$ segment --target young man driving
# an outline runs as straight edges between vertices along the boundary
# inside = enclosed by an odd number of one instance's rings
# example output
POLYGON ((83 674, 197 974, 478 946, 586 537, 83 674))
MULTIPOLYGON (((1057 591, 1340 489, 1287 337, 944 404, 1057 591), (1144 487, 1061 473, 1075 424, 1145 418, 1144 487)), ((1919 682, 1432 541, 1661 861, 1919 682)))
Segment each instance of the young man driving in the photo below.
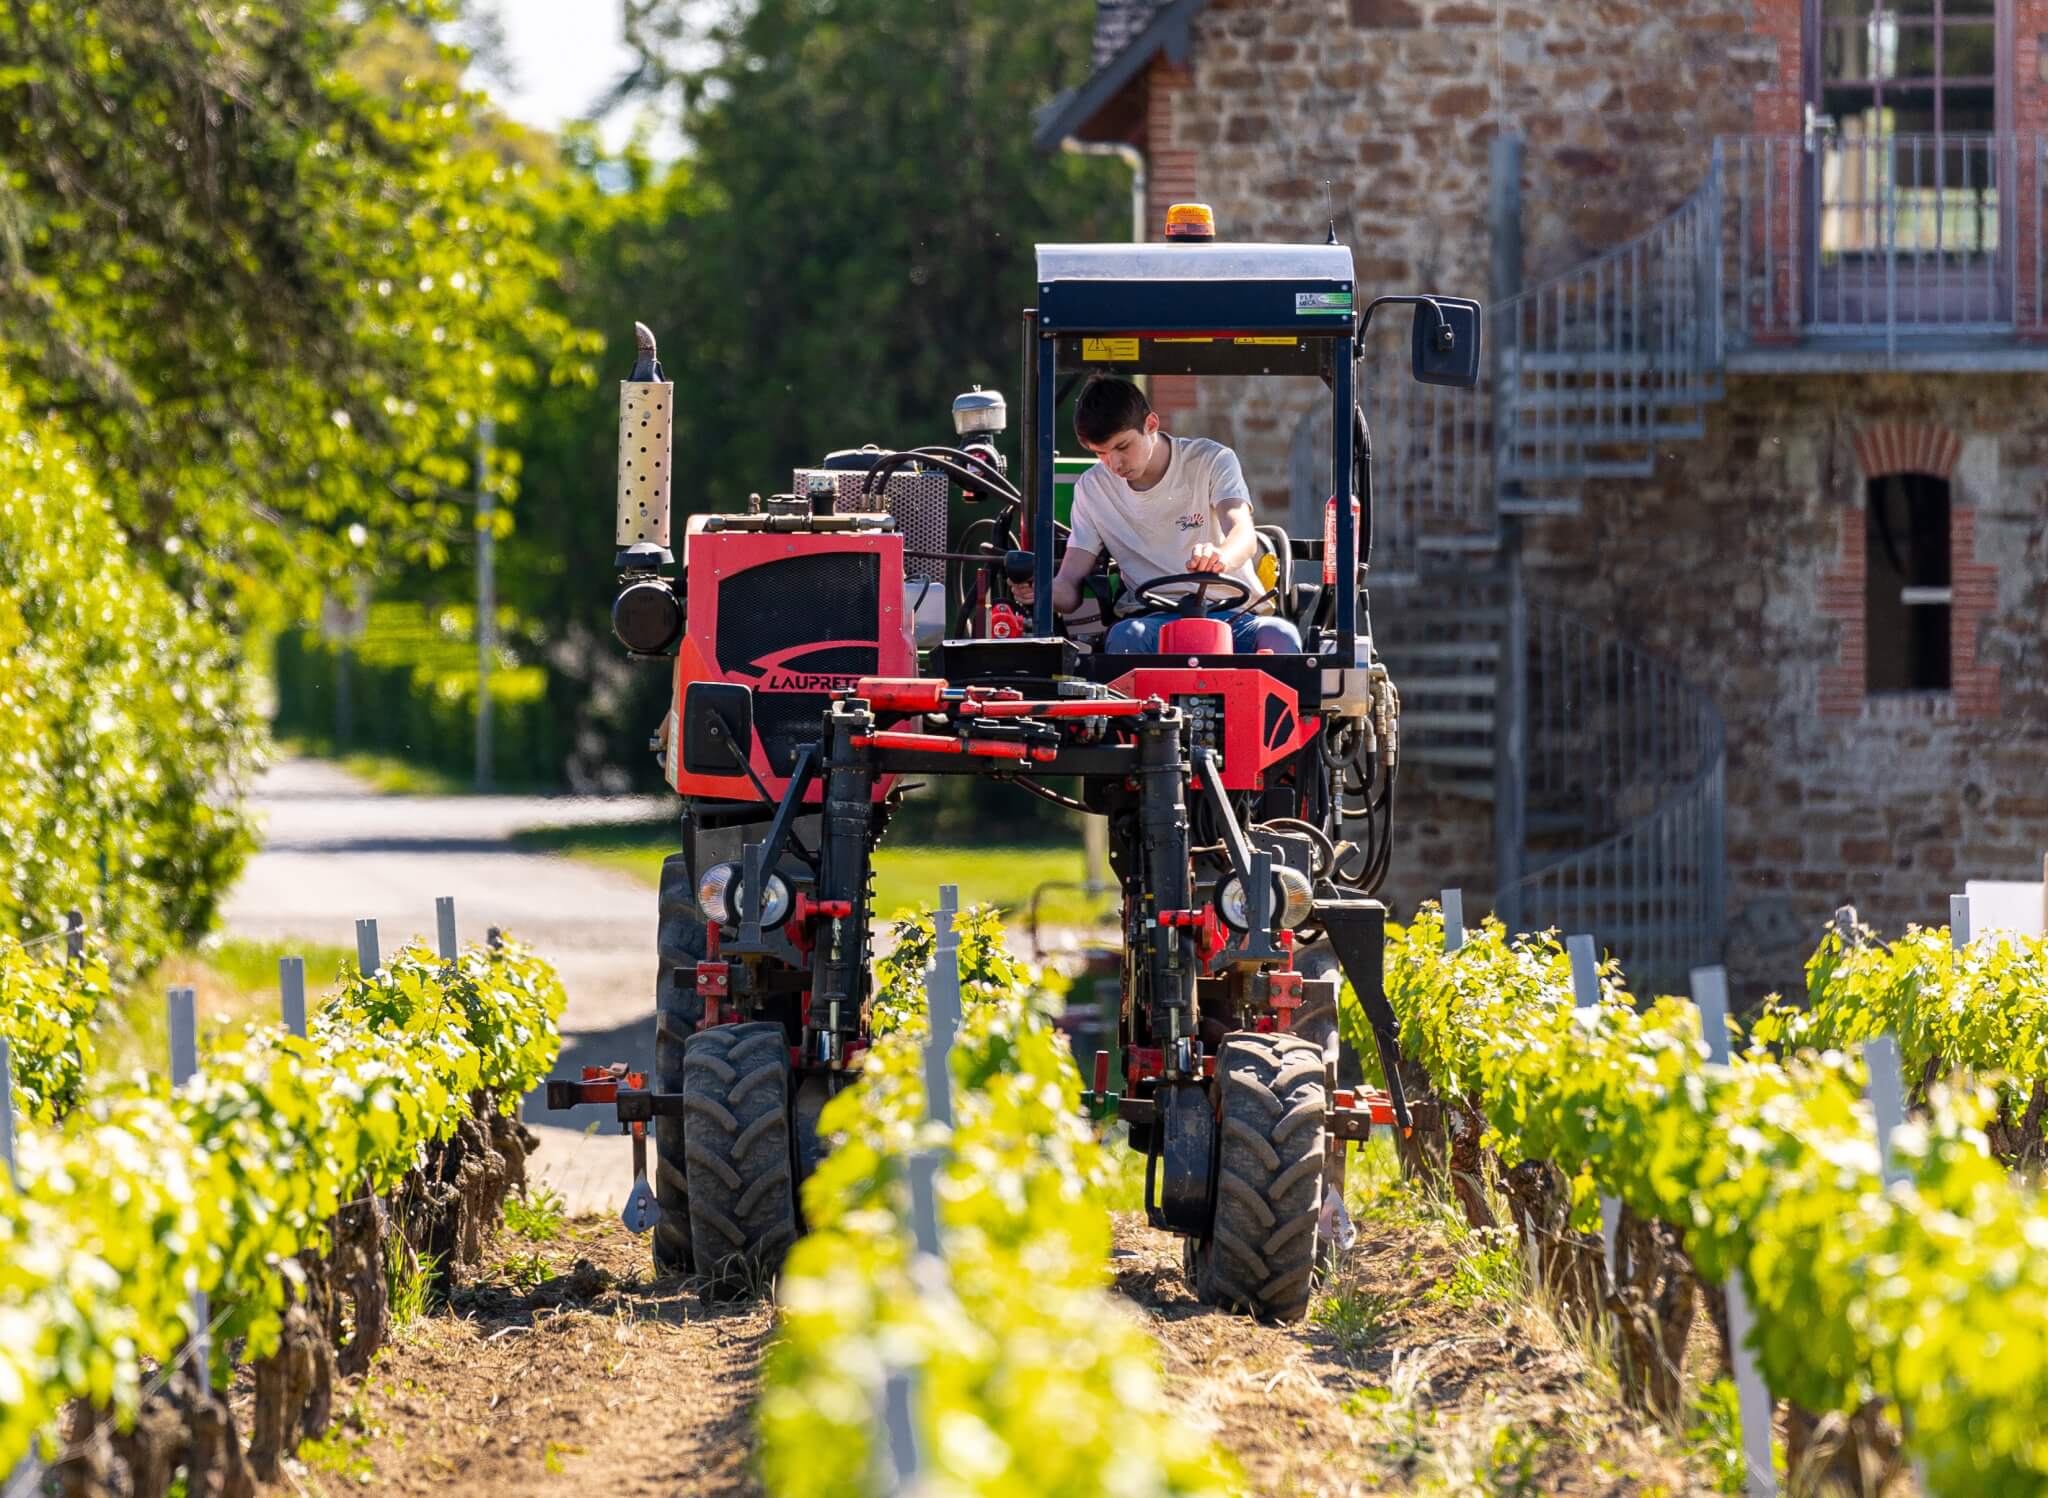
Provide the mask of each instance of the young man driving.
MULTIPOLYGON (((1082 389, 1074 414, 1075 435, 1100 460, 1076 482, 1069 543, 1053 585, 1054 608, 1064 616, 1079 608, 1083 580, 1098 568, 1105 547, 1118 564, 1125 597, 1158 578, 1180 573, 1214 574, 1237 580, 1248 589, 1247 604, 1265 594, 1253 570, 1257 544, 1248 493, 1237 457, 1229 448, 1209 439, 1178 438, 1161 430, 1160 418, 1134 383, 1117 377, 1096 377, 1082 389)), ((1225 589, 1211 590, 1210 617, 1229 619, 1238 652, 1300 652, 1298 630, 1283 618, 1246 612, 1225 589)), ((1160 628, 1172 615, 1150 613, 1120 620, 1108 631, 1103 648, 1112 653, 1156 653, 1160 628)))

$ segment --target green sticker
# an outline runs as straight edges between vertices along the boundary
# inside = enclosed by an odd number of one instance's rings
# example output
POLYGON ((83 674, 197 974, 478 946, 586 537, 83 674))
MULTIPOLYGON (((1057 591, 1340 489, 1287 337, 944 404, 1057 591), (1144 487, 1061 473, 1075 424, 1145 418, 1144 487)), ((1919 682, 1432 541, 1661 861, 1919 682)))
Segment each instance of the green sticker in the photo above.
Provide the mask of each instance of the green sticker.
POLYGON ((1348 292, 1296 292, 1295 297, 1296 315, 1349 315, 1353 308, 1353 295, 1348 292))

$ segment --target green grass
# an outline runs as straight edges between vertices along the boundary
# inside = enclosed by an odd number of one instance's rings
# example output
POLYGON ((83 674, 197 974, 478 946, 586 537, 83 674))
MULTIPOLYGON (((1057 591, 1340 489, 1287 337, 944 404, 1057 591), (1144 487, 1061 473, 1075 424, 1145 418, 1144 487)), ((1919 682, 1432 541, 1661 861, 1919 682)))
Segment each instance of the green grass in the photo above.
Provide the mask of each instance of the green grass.
POLYGON ((244 938, 209 937, 201 941, 195 955, 226 984, 245 992, 275 992, 279 986, 279 960, 287 956, 303 957, 309 1002, 338 984, 343 962, 353 963, 356 953, 345 947, 285 940, 263 941, 244 938))
MULTIPOLYGON (((471 778, 413 762, 388 754, 368 750, 334 754, 330 745, 299 737, 287 736, 279 740, 280 748, 289 755, 329 761, 369 784, 377 793, 398 796, 422 795, 441 796, 460 796, 478 793, 471 778)), ((495 783, 489 794, 557 794, 564 788, 559 784, 514 784, 495 783)))
POLYGON ((522 1194, 507 1195, 503 1207, 504 1225, 509 1232, 533 1242, 552 1241, 563 1236, 565 1225, 564 1198, 557 1192, 541 1186, 522 1194))
POLYGON ((423 1317, 435 1306, 434 1279, 439 1256, 419 1256, 400 1251, 385 1253, 384 1264, 388 1306, 393 1327, 401 1332, 423 1317))
POLYGON ((1315 1326, 1329 1333, 1347 1355, 1356 1355, 1368 1351, 1384 1340, 1401 1305, 1399 1297, 1391 1293, 1353 1287, 1324 1296, 1316 1305, 1312 1319, 1315 1326))
MULTIPOLYGON (((875 855, 875 909, 884 919, 918 906, 935 904, 941 883, 957 884, 963 905, 987 903, 1000 907, 1019 927, 1037 885, 1050 881, 1082 882, 1085 872, 1083 851, 1077 847, 924 847, 884 845, 875 855)), ((556 852, 629 875, 650 886, 657 884, 663 858, 678 847, 678 831, 673 819, 656 822, 536 829, 516 834, 513 844, 534 851, 556 852)), ((1089 898, 1077 890, 1049 891, 1040 904, 1040 919, 1048 924, 1082 924, 1114 919, 1114 897, 1089 898)))
POLYGON ((104 1013, 99 1036, 101 1076, 123 1078, 138 1068, 160 1070, 168 1065, 168 1016, 165 993, 172 986, 194 987, 202 1054, 244 1021, 275 1022, 281 1017, 278 959, 296 954, 305 960, 308 1013, 337 985, 342 962, 354 962, 354 951, 342 947, 294 941, 261 941, 210 936, 190 950, 172 955, 143 980, 122 990, 104 1013))

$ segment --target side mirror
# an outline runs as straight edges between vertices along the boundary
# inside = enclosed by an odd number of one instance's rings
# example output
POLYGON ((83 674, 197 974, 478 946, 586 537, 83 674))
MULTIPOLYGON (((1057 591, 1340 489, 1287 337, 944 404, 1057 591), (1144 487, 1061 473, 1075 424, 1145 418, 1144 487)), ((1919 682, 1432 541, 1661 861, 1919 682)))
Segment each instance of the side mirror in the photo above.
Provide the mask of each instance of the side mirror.
POLYGON ((1414 379, 1423 383, 1465 388, 1477 385, 1481 347, 1480 304, 1464 298, 1428 297, 1416 304, 1412 335, 1412 371, 1414 379))
POLYGON ((744 684, 701 681, 686 685, 682 714, 682 761, 685 771, 692 774, 727 775, 744 773, 754 736, 751 688, 744 684))

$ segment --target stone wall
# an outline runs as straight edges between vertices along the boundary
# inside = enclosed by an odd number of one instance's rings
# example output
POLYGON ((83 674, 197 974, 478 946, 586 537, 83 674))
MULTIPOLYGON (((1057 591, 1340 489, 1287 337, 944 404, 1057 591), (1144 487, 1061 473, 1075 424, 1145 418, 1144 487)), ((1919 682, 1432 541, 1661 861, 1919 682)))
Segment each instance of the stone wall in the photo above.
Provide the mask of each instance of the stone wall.
POLYGON ((1668 448, 1651 480, 1590 484, 1583 515, 1531 523, 1527 549, 1531 594, 1574 610, 1672 662, 1714 698, 1728 727, 1730 969, 1747 994, 1798 982, 1799 964, 1835 905, 1851 902, 1882 931, 1947 920, 1947 896, 1969 878, 2037 878, 2048 841, 2048 412, 2039 375, 1730 377, 1726 400, 1708 408, 1705 438, 1668 448), (1842 591, 1846 536, 1860 559, 1869 468, 1922 462, 1889 436, 1906 428, 1937 434, 1953 452, 1951 533, 1958 595, 1957 692, 1930 697, 1869 697, 1843 662, 1860 662, 1861 594, 1842 591), (1974 612, 1974 639, 1960 626, 1974 612))
MULTIPOLYGON (((1532 280, 1563 271, 1655 222, 1700 184, 1716 132, 1750 129, 1752 89, 1774 75, 1777 41, 1750 31, 1751 0, 1225 0, 1215 0, 1197 16, 1186 72, 1161 58, 1152 69, 1171 105, 1152 114, 1148 150, 1216 210, 1224 238, 1320 240, 1334 217, 1340 238, 1354 249, 1362 293, 1429 290, 1484 298, 1488 292, 1488 147, 1503 125, 1525 136, 1525 275, 1532 280)), ((1287 453, 1302 416, 1316 406, 1316 383, 1270 380, 1251 387, 1211 380, 1187 409, 1184 389, 1173 392, 1179 427, 1236 445, 1263 510, 1279 515, 1287 497, 1287 453)), ((1399 313, 1373 335, 1406 340, 1407 315, 1399 313)))
MULTIPOLYGON (((1729 727, 1730 966, 1746 994, 1799 982, 1799 964, 1835 905, 1849 901, 1884 929, 1946 918, 1946 895, 1969 877, 2034 878, 2048 837, 2048 409, 2041 376, 1731 376, 1701 440, 1664 444, 1652 479, 1587 485, 1583 515, 1530 523, 1531 596, 1587 616, 1678 666, 1716 700, 1729 727), (1947 473, 1954 502, 1954 691, 1941 700, 1873 699, 1862 689, 1861 548, 1866 479, 1899 468, 1947 473)), ((1321 240, 1330 219, 1356 254, 1362 293, 1424 289, 1487 295, 1489 143, 1504 128, 1524 136, 1523 271, 1527 284, 1569 270, 1663 218, 1703 181, 1716 134, 1798 132, 1803 108, 1800 0, 1215 0, 1198 15, 1186 64, 1155 61, 1147 83, 1155 220, 1170 198, 1195 195, 1213 204, 1224 237, 1321 240)), ((1323 396, 1315 381, 1175 381, 1168 413, 1175 428, 1233 443, 1267 517, 1285 513, 1290 445, 1323 396)), ((1476 915, 1491 894, 1491 807, 1432 793, 1426 775, 1410 770, 1398 797, 1399 840, 1388 894, 1397 911, 1456 883, 1476 915)), ((2048 131, 2048 0, 2011 0, 2010 128, 2048 131)), ((2035 241, 2030 198, 2014 212, 2023 255, 2035 241)), ((2018 314, 2031 312, 2034 279, 2022 274, 2018 314)), ((1399 594, 1375 589, 1376 612, 1399 607, 1399 594)), ((1374 336, 1406 338, 1405 316, 1374 336)))

